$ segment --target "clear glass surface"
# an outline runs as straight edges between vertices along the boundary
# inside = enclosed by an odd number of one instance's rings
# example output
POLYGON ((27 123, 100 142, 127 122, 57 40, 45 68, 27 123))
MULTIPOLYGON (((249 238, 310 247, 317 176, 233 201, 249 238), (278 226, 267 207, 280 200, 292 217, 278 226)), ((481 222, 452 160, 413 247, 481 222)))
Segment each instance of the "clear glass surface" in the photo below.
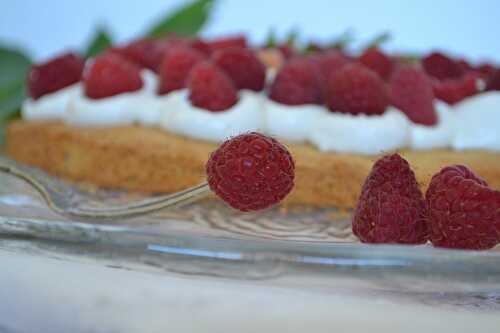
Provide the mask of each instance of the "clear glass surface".
MULTIPOLYGON (((279 207, 259 213, 241 213, 227 207, 217 200, 207 200, 133 219, 105 221, 98 223, 71 220, 50 210, 39 193, 26 182, 6 173, 0 173, 0 232, 3 236, 0 242, 0 248, 14 251, 21 250, 65 259, 86 258, 103 261, 106 265, 128 269, 248 279, 286 286, 323 290, 343 290, 391 293, 400 297, 411 294, 413 298, 420 297, 428 302, 438 299, 453 303, 466 303, 474 306, 500 310, 500 246, 486 252, 436 249, 429 245, 414 246, 374 245, 360 244, 352 234, 349 214, 332 209, 314 209, 306 207, 286 210, 279 207)), ((100 207, 140 199, 140 195, 121 192, 81 189, 69 191, 60 180, 44 175, 44 183, 55 191, 63 190, 78 204, 100 207)))

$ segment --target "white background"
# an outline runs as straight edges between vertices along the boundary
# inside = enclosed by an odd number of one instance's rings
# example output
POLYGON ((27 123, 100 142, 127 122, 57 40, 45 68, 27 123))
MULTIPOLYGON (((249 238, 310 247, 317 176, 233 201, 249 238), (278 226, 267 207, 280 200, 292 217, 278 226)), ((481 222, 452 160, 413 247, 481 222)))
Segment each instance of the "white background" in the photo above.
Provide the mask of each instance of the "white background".
MULTIPOLYGON (((280 36, 294 27, 298 28, 303 36, 324 40, 339 34, 349 28, 353 29, 358 39, 358 44, 365 42, 378 33, 390 31, 393 37, 387 48, 408 51, 426 52, 431 49, 443 49, 458 55, 465 55, 473 59, 493 59, 500 63, 500 44, 498 34, 500 30, 500 1, 492 0, 398 0, 385 0, 371 1, 353 0, 345 1, 309 0, 305 1, 289 0, 274 1, 270 0, 219 0, 213 18, 204 31, 205 36, 233 32, 246 32, 254 42, 263 41, 270 28, 274 27, 280 36)), ((106 26, 117 40, 123 41, 138 35, 165 12, 182 4, 183 0, 143 0, 139 1, 111 0, 89 0, 81 1, 59 0, 0 0, 0 42, 22 46, 38 59, 45 58, 68 48, 82 48, 90 38, 96 25, 100 24, 106 26)))

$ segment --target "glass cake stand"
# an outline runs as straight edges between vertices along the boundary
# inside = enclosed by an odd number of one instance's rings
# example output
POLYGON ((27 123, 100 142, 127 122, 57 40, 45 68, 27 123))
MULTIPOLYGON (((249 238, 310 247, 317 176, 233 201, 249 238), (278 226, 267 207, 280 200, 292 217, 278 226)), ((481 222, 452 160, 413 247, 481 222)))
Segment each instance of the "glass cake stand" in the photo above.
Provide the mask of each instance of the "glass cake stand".
MULTIPOLYGON (((0 172, 0 250, 16 252, 24 252, 66 260, 99 262, 111 267, 154 272, 164 274, 184 274, 248 280, 294 288, 348 292, 381 293, 402 299, 409 298, 426 303, 434 303, 500 311, 500 246, 486 252, 436 249, 428 245, 413 246, 375 245, 360 244, 352 234, 349 216, 334 209, 315 209, 304 207, 286 211, 278 208, 256 213, 240 213, 215 200, 203 201, 136 218, 91 223, 69 219, 50 210, 40 194, 29 184, 9 174, 0 172)), ((101 207, 141 199, 137 194, 67 187, 64 182, 36 170, 41 182, 52 190, 61 191, 90 207, 101 207)))

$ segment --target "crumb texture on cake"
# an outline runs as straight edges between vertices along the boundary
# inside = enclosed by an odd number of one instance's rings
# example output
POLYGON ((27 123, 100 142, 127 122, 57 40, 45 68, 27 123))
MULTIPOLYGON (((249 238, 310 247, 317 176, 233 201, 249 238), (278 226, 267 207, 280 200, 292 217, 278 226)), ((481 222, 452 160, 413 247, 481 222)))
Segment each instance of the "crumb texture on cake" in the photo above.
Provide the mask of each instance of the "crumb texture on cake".
MULTIPOLYGON (((69 180, 94 184, 106 188, 115 188, 147 192, 171 192, 178 191, 197 184, 205 179, 205 164, 211 152, 216 149, 217 144, 183 137, 158 129, 135 126, 99 127, 76 127, 57 122, 28 122, 20 120, 9 124, 7 131, 7 142, 6 151, 9 156, 21 162, 41 168, 49 173, 69 180)), ((353 154, 323 153, 311 146, 303 144, 287 144, 296 162, 296 185, 292 192, 285 200, 285 204, 294 205, 310 205, 320 207, 328 207, 351 208, 355 206, 364 180, 378 156, 365 156, 353 154)), ((414 170, 418 181, 425 190, 433 174, 439 171, 444 166, 452 164, 464 164, 485 179, 493 188, 500 188, 500 153, 479 150, 460 152, 449 150, 416 151, 404 150, 400 152, 408 161, 414 170)))

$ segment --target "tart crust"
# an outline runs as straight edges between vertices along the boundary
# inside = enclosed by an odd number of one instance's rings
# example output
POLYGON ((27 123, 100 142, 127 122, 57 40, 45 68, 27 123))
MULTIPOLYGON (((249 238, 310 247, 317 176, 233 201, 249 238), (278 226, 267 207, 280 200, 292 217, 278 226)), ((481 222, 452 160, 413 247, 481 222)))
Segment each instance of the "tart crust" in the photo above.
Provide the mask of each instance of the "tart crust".
MULTIPOLYGON (((8 155, 18 161, 41 168, 51 174, 73 181, 93 184, 105 188, 114 188, 145 192, 172 192, 181 190, 203 181, 205 177, 204 167, 211 151, 216 150, 217 144, 183 137, 159 129, 136 126, 98 127, 76 127, 57 122, 36 122, 19 120, 9 124, 7 131, 7 142, 6 151, 8 155)), ((353 208, 357 201, 361 187, 373 164, 378 157, 353 154, 324 153, 307 144, 289 144, 285 142, 294 157, 296 164, 296 184, 294 190, 285 200, 286 205, 307 205, 321 207, 353 208)), ((403 150, 399 152, 410 162, 419 182, 425 190, 431 177, 445 165, 456 164, 465 164, 486 180, 494 188, 500 188, 500 153, 480 150, 460 152, 449 150, 439 150, 421 151, 403 150)))

